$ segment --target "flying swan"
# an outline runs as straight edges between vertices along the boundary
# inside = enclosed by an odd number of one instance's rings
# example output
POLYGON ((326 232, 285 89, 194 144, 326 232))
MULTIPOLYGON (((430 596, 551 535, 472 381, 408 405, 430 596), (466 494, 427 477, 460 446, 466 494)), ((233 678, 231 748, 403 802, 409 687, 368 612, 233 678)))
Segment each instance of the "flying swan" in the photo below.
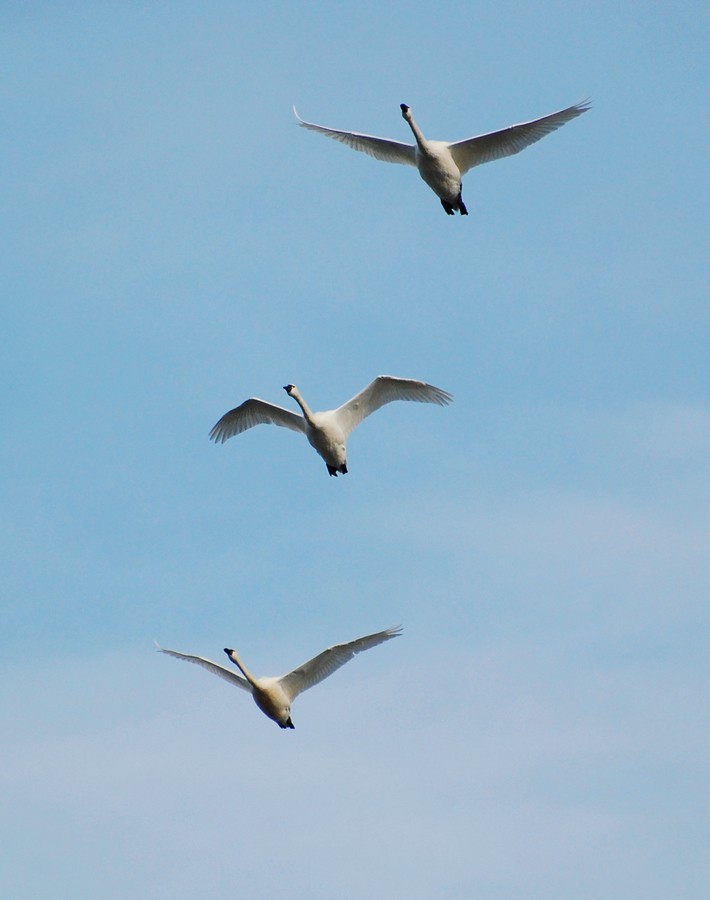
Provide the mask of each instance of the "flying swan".
POLYGON ((257 706, 283 729, 294 728, 291 718, 291 704, 298 695, 326 678, 360 652, 375 646, 401 634, 401 625, 377 633, 361 637, 350 642, 334 645, 287 674, 279 677, 254 677, 247 670, 234 649, 225 648, 224 652, 239 669, 244 677, 229 669, 206 658, 163 648, 156 642, 158 650, 171 656, 200 665, 251 694, 257 706))
POLYGON ((294 384, 285 385, 284 389, 300 406, 304 416, 298 415, 289 410, 257 398, 250 398, 224 415, 210 431, 210 440, 220 443, 256 425, 269 423, 304 433, 309 442, 323 459, 331 476, 347 473, 346 442, 349 435, 363 419, 387 403, 397 400, 425 402, 446 405, 452 401, 452 395, 427 383, 411 379, 381 375, 354 397, 337 409, 320 412, 312 412, 294 384))
POLYGON ((515 154, 590 109, 590 101, 583 101, 574 105, 541 118, 482 135, 455 142, 427 140, 414 120, 410 107, 400 104, 403 117, 410 127, 416 141, 415 145, 359 133, 339 130, 307 122, 300 118, 294 105, 293 110, 300 126, 320 133, 382 161, 416 166, 422 178, 439 198, 446 213, 453 216, 456 209, 463 215, 469 215, 462 199, 462 176, 474 166, 515 154))

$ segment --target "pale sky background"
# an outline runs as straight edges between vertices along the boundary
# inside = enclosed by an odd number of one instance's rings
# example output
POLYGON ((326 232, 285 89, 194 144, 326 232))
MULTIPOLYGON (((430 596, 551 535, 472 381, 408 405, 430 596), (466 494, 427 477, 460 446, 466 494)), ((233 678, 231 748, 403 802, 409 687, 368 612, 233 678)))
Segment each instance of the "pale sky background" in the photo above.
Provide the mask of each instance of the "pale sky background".
POLYGON ((708 897, 708 598, 710 590, 710 376, 708 372, 708 4, 438 3, 4 3, 0 8, 3 325, 2 574, 0 896, 18 898, 308 898, 663 900, 708 897), (428 137, 457 140, 549 113, 589 96, 593 110, 517 156, 472 170, 463 181, 469 218, 449 218, 414 169, 382 164, 296 127, 290 105, 311 121, 408 141, 398 104, 407 102, 428 137), (292 406, 281 386, 294 381, 316 410, 339 405, 381 373, 424 379, 455 394, 452 407, 394 404, 366 421, 349 442, 349 475, 334 480, 304 439, 264 426, 215 447, 207 434, 220 415, 251 395, 292 406), (294 704, 295 732, 282 732, 241 693, 201 670, 155 653, 152 641, 219 660, 234 645, 257 674, 282 674, 330 644, 402 622, 404 636, 362 655, 294 704))

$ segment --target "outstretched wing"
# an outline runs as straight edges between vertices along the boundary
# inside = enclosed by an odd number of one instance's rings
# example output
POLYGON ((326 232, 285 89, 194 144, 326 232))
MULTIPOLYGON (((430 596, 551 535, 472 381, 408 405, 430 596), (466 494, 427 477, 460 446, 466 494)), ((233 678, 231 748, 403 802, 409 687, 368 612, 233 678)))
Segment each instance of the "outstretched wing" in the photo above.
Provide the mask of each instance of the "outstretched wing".
POLYGON ((535 120, 509 127, 505 129, 449 144, 449 148, 456 164, 462 174, 477 165, 515 154, 557 129, 567 122, 590 109, 590 101, 583 101, 577 104, 535 120))
POLYGON ((388 139, 363 134, 355 132, 342 131, 307 122, 300 118, 294 105, 293 112, 301 127, 318 132, 338 141, 355 150, 363 152, 379 160, 394 163, 416 166, 414 145, 388 139))
POLYGON ((350 400, 334 411, 339 423, 347 435, 366 417, 384 405, 396 400, 434 403, 440 405, 447 405, 453 400, 452 395, 443 390, 421 381, 391 376, 380 375, 364 389, 350 400))
POLYGON ((250 693, 251 693, 251 687, 247 681, 235 672, 220 665, 206 658, 177 651, 162 648, 157 642, 154 642, 158 650, 173 657, 197 664, 210 671, 222 678, 250 693))
POLYGON ((291 411, 257 398, 250 398, 237 407, 223 415, 210 431, 210 439, 218 443, 223 443, 231 437, 259 424, 273 424, 303 433, 305 429, 304 418, 291 411))
POLYGON ((279 682, 291 701, 300 693, 325 679, 361 651, 368 649, 399 635, 402 630, 401 626, 396 626, 380 632, 362 637, 349 642, 332 646, 288 674, 280 678, 279 682))

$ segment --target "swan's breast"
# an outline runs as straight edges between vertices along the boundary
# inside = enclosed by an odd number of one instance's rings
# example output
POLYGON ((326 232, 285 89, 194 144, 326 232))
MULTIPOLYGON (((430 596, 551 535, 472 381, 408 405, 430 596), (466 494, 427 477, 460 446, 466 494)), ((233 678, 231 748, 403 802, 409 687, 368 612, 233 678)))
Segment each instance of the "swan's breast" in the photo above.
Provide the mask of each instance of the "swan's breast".
POLYGON ((253 695, 256 705, 270 718, 278 722, 286 721, 290 712, 290 702, 277 678, 262 678, 257 680, 253 691, 253 695))
POLYGON ((345 460, 345 435, 341 426, 332 411, 313 414, 313 423, 307 423, 307 437, 310 443, 323 458, 335 465, 341 465, 345 460))
POLYGON ((444 142, 428 142, 426 150, 417 147, 416 156, 417 166, 421 177, 437 195, 449 201, 455 200, 459 194, 461 181, 461 174, 454 160, 448 145, 444 142))

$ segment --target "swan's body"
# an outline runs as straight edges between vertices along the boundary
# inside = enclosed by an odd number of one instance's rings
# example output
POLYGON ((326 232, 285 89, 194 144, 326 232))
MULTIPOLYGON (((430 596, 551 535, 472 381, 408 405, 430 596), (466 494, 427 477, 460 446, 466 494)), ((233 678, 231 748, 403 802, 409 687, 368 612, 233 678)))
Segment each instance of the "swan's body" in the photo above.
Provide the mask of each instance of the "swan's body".
POLYGON ((209 438, 219 443, 258 424, 270 423, 303 433, 324 461, 331 476, 347 473, 346 442, 353 429, 366 417, 387 403, 397 400, 417 401, 446 405, 453 399, 449 393, 420 381, 381 375, 362 391, 337 409, 320 412, 312 412, 294 385, 288 385, 283 388, 300 406, 303 417, 284 408, 256 398, 251 398, 224 415, 211 430, 209 438))
POLYGON ((283 729, 294 728, 291 718, 291 705, 296 696, 329 676, 359 652, 370 648, 401 634, 401 625, 345 643, 332 646, 286 675, 278 677, 264 677, 256 678, 248 672, 235 650, 226 647, 224 651, 241 672, 244 677, 229 669, 206 658, 163 648, 156 644, 160 652, 200 665, 251 694, 257 706, 283 729))
POLYGON ((461 196, 462 176, 474 166, 515 154, 589 109, 589 103, 584 101, 544 117, 490 133, 455 142, 427 140, 416 123, 408 106, 401 104, 402 116, 409 125, 415 138, 415 145, 354 132, 343 131, 307 122, 301 119, 294 106, 294 113, 300 126, 326 135, 352 148, 384 161, 416 166, 422 178, 438 196, 446 213, 452 216, 457 209, 463 216, 468 214, 461 196))

